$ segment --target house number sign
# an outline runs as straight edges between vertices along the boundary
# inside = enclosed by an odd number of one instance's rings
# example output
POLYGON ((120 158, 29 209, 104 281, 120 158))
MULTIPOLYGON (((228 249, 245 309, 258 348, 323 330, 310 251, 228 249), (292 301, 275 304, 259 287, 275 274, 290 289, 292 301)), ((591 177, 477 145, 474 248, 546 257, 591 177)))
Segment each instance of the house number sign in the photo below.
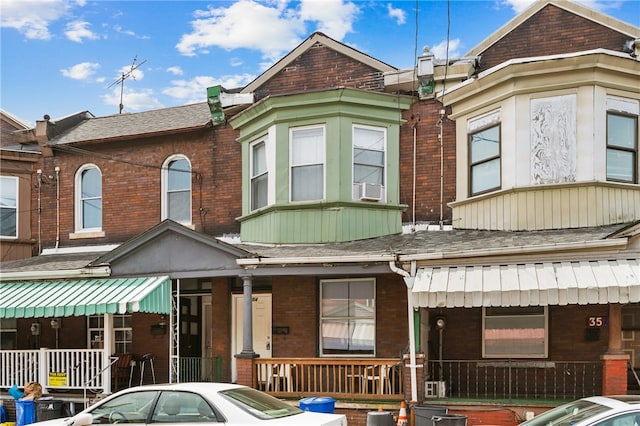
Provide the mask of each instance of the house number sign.
POLYGON ((589 316, 587 319, 587 326, 596 328, 603 327, 608 325, 608 317, 606 316, 589 316))

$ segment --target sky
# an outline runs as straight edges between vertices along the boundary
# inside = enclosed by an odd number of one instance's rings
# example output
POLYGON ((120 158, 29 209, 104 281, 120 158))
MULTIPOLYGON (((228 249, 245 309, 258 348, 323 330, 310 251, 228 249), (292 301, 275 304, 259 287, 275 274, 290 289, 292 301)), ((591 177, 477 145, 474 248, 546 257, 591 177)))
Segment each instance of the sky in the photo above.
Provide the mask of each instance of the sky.
MULTIPOLYGON (((119 114, 121 99, 124 114, 206 101, 206 87, 218 85, 231 89, 245 86, 312 34, 317 31, 399 69, 412 68, 426 45, 439 58, 446 58, 448 41, 448 58, 461 57, 486 38, 532 4, 533 0, 239 0, 212 1, 150 0, 112 1, 108 0, 0 0, 0 108, 32 125, 47 113, 53 120, 86 110, 97 116, 119 114)), ((640 0, 578 0, 583 4, 627 23, 640 27, 640 0)))

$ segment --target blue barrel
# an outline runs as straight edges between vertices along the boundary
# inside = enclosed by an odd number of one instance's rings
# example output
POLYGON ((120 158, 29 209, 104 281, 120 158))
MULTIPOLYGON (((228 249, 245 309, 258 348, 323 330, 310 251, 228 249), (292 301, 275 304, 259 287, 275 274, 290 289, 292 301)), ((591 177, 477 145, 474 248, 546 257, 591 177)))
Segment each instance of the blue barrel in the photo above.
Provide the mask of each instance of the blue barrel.
POLYGON ((329 413, 333 414, 335 409, 335 399, 330 397, 307 397, 309 398, 304 398, 299 401, 299 408, 305 411, 324 413, 329 413))
POLYGON ((35 402, 32 400, 15 400, 16 416, 16 422, 17 426, 22 426, 37 422, 36 421, 36 415, 35 402))

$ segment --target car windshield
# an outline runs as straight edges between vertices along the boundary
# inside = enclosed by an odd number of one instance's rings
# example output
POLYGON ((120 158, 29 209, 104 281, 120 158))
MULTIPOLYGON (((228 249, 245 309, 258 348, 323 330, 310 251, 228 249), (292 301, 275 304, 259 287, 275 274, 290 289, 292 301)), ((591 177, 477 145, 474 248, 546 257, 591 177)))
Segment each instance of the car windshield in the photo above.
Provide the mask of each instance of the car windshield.
POLYGON ((219 393, 247 412, 261 419, 270 419, 294 415, 302 413, 300 409, 294 406, 280 400, 272 396, 250 388, 236 388, 222 391, 219 393))
POLYGON ((528 421, 521 424, 520 426, 566 426, 575 424, 587 418, 601 413, 611 408, 594 402, 583 400, 577 400, 563 405, 539 415, 528 421))

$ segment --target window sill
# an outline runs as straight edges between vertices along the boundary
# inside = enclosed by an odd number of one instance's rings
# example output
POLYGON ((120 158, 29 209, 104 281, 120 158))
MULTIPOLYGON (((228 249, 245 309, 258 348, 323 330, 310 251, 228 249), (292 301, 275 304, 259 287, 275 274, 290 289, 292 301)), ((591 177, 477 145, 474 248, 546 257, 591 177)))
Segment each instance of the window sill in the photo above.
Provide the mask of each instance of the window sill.
POLYGON ((102 231, 77 231, 79 232, 71 233, 69 235, 69 239, 73 240, 75 239, 79 239, 98 238, 105 237, 105 233, 102 231))

